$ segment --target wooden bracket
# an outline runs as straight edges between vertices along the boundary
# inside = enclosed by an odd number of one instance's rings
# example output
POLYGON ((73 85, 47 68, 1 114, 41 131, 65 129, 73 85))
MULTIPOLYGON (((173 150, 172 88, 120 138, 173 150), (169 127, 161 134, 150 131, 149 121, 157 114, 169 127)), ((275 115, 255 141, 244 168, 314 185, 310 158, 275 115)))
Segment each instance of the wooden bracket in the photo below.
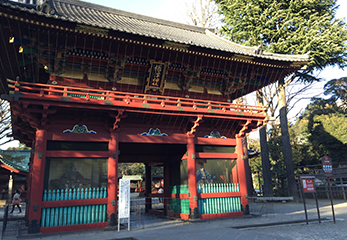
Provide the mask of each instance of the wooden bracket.
POLYGON ((110 132, 115 131, 117 128, 118 130, 119 125, 118 125, 121 120, 122 116, 124 112, 124 109, 119 109, 118 112, 117 116, 115 116, 115 123, 114 121, 113 126, 110 130, 110 132))
POLYGON ((199 126, 199 122, 202 120, 203 116, 202 115, 198 115, 196 121, 195 119, 194 124, 189 132, 187 132, 187 136, 194 136, 192 135, 196 132, 196 128, 199 126))
POLYGON ((243 128, 238 132, 240 133, 236 134, 236 137, 244 137, 246 133, 246 130, 248 130, 248 128, 252 121, 251 120, 247 120, 247 121, 243 126, 243 128))

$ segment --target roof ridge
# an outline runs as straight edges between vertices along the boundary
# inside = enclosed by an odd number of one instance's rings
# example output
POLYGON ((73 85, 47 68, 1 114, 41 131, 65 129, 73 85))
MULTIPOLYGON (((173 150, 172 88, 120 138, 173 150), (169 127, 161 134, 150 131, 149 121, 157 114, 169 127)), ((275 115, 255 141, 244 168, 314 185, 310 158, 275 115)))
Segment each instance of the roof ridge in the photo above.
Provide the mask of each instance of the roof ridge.
POLYGON ((80 6, 92 9, 119 15, 126 17, 137 19, 145 21, 154 23, 168 26, 178 28, 180 28, 192 31, 204 33, 206 29, 208 29, 212 30, 214 28, 206 28, 187 24, 179 23, 172 21, 153 17, 135 13, 122 10, 104 6, 97 4, 92 3, 78 0, 47 0, 54 2, 67 3, 71 5, 80 6))
POLYGON ((222 37, 215 34, 208 29, 206 29, 205 33, 208 35, 218 39, 218 40, 223 41, 226 43, 231 45, 236 46, 243 49, 244 50, 250 51, 249 53, 253 55, 257 55, 253 53, 256 48, 256 47, 247 46, 236 43, 226 39, 222 37))

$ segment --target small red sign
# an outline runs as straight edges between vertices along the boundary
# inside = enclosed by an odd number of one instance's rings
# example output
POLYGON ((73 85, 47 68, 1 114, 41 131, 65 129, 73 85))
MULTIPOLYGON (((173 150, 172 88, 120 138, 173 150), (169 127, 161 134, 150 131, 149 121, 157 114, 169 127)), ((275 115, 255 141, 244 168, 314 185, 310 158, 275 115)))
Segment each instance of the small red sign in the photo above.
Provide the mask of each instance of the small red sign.
POLYGON ((315 178, 301 178, 303 189, 304 192, 315 192, 314 179, 315 178))

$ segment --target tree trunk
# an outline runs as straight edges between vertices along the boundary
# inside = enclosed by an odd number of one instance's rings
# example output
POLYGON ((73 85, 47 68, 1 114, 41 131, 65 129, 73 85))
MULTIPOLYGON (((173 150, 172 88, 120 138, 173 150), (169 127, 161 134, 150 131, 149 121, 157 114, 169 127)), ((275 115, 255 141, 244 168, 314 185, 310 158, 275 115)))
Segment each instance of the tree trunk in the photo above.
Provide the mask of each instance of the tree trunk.
POLYGON ((292 154, 289 133, 288 129, 286 101, 285 92, 284 79, 283 79, 279 81, 279 103, 280 119, 280 123, 282 138, 283 147, 284 163, 286 167, 287 178, 288 184, 289 194, 295 199, 293 200, 297 202, 300 200, 299 197, 296 181, 294 175, 294 168, 292 158, 292 154))
MULTIPOLYGON (((259 130, 260 145, 261 151, 262 169, 264 185, 264 189, 263 196, 268 197, 272 197, 273 195, 273 190, 271 174, 270 170, 270 166, 269 153, 267 141, 266 126, 267 125, 263 125, 259 130)), ((263 93, 261 89, 256 92, 257 98, 257 105, 262 106, 263 106, 263 93)), ((261 187, 260 183, 259 182, 259 187, 261 187)))

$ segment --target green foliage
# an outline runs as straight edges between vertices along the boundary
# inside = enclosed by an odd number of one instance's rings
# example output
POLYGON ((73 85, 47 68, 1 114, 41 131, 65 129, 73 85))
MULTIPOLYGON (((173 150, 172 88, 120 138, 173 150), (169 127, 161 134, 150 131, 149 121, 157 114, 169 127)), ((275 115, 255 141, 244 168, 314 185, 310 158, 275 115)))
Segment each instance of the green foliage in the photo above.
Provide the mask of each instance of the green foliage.
POLYGON ((330 97, 329 101, 334 102, 338 101, 339 100, 341 101, 341 105, 346 111, 347 107, 347 77, 342 77, 344 78, 337 79, 333 79, 327 82, 324 87, 325 92, 324 93, 325 95, 329 95, 330 97))
POLYGON ((220 13, 224 15, 223 23, 225 24, 221 30, 222 34, 234 42, 240 43, 249 46, 256 46, 263 44, 266 51, 275 53, 288 54, 302 54, 309 53, 311 59, 306 72, 310 72, 315 68, 322 69, 327 66, 337 65, 342 68, 346 65, 347 51, 346 41, 347 35, 346 24, 340 19, 335 19, 335 12, 337 7, 336 0, 230 0, 215 0, 219 5, 220 13))
MULTIPOLYGON (((335 12, 337 8, 337 0, 214 0, 219 6, 220 12, 224 17, 221 31, 224 36, 234 42, 249 46, 262 46, 263 50, 274 53, 287 54, 309 54, 310 58, 307 69, 296 73, 295 78, 304 82, 310 82, 320 80, 312 75, 314 70, 336 65, 342 68, 346 66, 347 52, 346 40, 347 36, 347 28, 344 20, 335 18, 335 12)), ((292 153, 294 166, 317 163, 324 154, 332 153, 337 151, 337 147, 343 145, 335 143, 332 139, 339 141, 344 141, 342 135, 345 134, 342 128, 346 126, 341 122, 345 121, 343 116, 339 115, 333 121, 341 124, 341 128, 331 123, 329 127, 324 125, 329 124, 327 118, 332 116, 318 117, 312 115, 289 127, 289 132, 292 146, 292 153)), ((279 126, 275 126, 269 133, 269 150, 272 166, 272 176, 276 184, 275 194, 286 194, 285 167, 282 151, 282 141, 279 126)), ((332 110, 323 106, 321 110, 328 113, 332 110)), ((338 114, 334 112, 330 114, 338 114)))
MULTIPOLYGON (((311 102, 307 107, 305 111, 300 118, 293 124, 289 126, 289 132, 291 141, 293 162, 294 166, 295 167, 320 164, 320 160, 323 155, 330 155, 334 162, 347 162, 347 116, 342 108, 333 103, 328 100, 317 98, 313 98, 311 102)), ((268 142, 270 158, 271 158, 273 178, 285 180, 285 168, 283 163, 284 161, 282 151, 282 140, 279 125, 275 125, 269 132, 270 137, 268 142)))
MULTIPOLYGON (((252 173, 257 173, 255 172, 260 171, 262 170, 262 166, 261 157, 259 153, 258 155, 251 157, 249 161, 252 173)), ((260 141, 257 139, 253 139, 249 138, 248 141, 248 148, 251 150, 255 150, 259 152, 260 152, 260 141)))
POLYGON ((118 170, 118 175, 143 175, 145 172, 145 165, 142 163, 119 163, 118 170))
POLYGON ((317 98, 313 98, 311 104, 307 106, 306 110, 295 125, 300 126, 303 138, 302 144, 306 145, 307 151, 307 157, 311 164, 319 164, 321 156, 330 155, 334 162, 347 162, 347 157, 345 153, 347 152, 347 116, 342 108, 335 103, 328 100, 317 98))

